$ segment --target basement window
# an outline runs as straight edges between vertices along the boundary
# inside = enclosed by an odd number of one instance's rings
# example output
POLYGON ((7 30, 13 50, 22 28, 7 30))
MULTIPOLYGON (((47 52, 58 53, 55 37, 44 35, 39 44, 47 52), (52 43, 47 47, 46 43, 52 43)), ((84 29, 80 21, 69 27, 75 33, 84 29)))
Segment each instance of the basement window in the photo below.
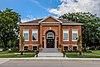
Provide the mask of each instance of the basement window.
POLYGON ((28 46, 24 46, 24 50, 28 51, 26 50, 28 50, 28 46))
POLYGON ((68 46, 64 46, 64 50, 68 50, 68 46))
POLYGON ((33 46, 33 51, 37 50, 37 46, 33 46))

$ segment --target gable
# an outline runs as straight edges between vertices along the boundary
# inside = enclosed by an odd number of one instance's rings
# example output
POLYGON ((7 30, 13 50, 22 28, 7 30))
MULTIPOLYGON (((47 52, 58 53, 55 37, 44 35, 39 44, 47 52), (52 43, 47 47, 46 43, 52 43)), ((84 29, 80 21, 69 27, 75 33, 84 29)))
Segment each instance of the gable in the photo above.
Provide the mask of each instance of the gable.
POLYGON ((51 17, 49 17, 44 20, 41 22, 58 22, 58 21, 51 17))
POLYGON ((44 18, 44 19, 40 21, 40 23, 43 22, 62 22, 57 19, 51 16, 46 17, 48 18, 44 18))

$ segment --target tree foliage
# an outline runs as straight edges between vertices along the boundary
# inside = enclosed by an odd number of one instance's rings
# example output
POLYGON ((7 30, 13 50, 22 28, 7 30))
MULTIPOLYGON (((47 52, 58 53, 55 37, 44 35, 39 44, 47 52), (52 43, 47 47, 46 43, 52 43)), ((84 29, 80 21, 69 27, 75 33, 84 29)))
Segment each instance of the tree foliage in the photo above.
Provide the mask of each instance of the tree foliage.
POLYGON ((12 10, 12 9, 5 8, 7 9, 3 11, 0 11, 0 41, 1 39, 4 44, 4 46, 5 50, 8 45, 9 47, 8 42, 11 41, 15 40, 16 41, 18 37, 19 27, 18 23, 20 23, 20 15, 17 13, 13 11, 12 10))
POLYGON ((86 44, 88 46, 94 46, 92 45, 97 46, 99 45, 100 47, 100 18, 95 15, 92 14, 88 12, 89 13, 76 12, 78 13, 68 13, 61 16, 59 18, 67 19, 67 20, 80 23, 83 23, 82 30, 82 40, 83 44, 86 44))

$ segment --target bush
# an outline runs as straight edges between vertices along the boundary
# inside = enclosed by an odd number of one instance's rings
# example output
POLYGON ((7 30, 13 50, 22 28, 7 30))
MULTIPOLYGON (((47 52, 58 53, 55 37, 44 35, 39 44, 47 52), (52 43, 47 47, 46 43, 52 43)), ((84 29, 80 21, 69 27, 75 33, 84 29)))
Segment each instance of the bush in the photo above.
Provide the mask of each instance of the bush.
POLYGON ((72 51, 71 49, 70 51, 68 50, 67 52, 80 52, 78 50, 72 51))
POLYGON ((90 50, 85 51, 88 53, 92 53, 92 51, 90 50))
POLYGON ((18 48, 13 48, 9 51, 8 49, 8 53, 19 52, 18 48))
POLYGON ((83 52, 87 52, 87 49, 85 48, 82 49, 83 52))
POLYGON ((100 50, 100 46, 99 45, 96 49, 96 50, 100 50))
POLYGON ((88 50, 95 50, 95 47, 93 46, 88 48, 90 49, 88 50))

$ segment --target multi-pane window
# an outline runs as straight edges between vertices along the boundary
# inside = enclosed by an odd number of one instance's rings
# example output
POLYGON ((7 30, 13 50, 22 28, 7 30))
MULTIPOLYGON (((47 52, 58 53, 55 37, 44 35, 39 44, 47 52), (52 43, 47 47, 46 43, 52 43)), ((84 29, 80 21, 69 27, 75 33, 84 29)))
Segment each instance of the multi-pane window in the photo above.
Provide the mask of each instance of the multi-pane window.
POLYGON ((73 51, 76 51, 77 50, 77 46, 73 46, 73 51))
POLYGON ((72 41, 77 41, 78 35, 78 30, 72 30, 72 41))
POLYGON ((64 50, 68 50, 68 46, 64 46, 64 50))
POLYGON ((26 41, 28 41, 29 37, 28 39, 29 31, 30 30, 23 30, 23 34, 25 42, 26 41))
POLYGON ((37 46, 33 46, 33 51, 37 50, 37 46))
POLYGON ((24 46, 24 50, 28 50, 28 46, 24 46))
POLYGON ((32 40, 37 41, 38 41, 38 30, 32 30, 32 40))
POLYGON ((69 41, 69 39, 68 30, 63 30, 63 41, 69 41))

